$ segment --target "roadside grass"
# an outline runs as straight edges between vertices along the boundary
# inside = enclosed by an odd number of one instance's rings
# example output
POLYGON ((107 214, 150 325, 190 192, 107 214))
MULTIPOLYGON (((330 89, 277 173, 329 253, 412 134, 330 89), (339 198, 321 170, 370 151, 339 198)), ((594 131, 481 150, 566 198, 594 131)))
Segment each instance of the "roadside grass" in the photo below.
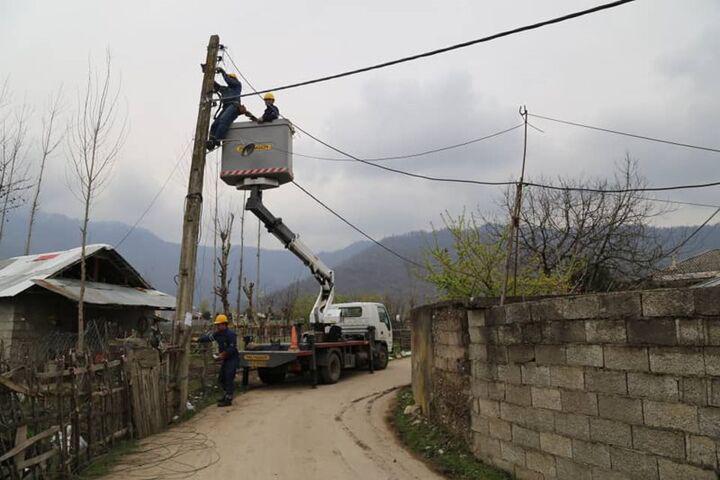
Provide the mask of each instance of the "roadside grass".
POLYGON ((106 475, 110 473, 115 465, 117 465, 121 458, 126 455, 131 454, 137 451, 140 443, 136 440, 127 440, 120 443, 107 453, 96 458, 75 477, 79 480, 86 480, 98 478, 106 475))
POLYGON ((414 401, 411 388, 407 387, 399 391, 396 403, 392 413, 391 420, 400 439, 413 453, 420 457, 435 470, 450 479, 455 480, 508 480, 512 478, 509 474, 486 465, 474 457, 464 442, 440 426, 431 424, 422 416, 411 414, 405 414, 406 407, 414 405, 414 401))

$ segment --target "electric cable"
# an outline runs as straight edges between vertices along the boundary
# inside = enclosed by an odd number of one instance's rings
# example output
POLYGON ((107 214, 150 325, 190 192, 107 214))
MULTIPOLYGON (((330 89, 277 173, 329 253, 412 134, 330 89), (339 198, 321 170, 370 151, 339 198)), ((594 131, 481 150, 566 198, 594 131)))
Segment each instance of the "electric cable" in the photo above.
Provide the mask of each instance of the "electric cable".
POLYGON ((589 187, 569 187, 550 185, 531 182, 523 182, 523 186, 542 188, 560 191, 571 191, 597 193, 624 193, 647 192, 667 191, 693 189, 706 188, 720 185, 720 181, 697 184, 690 184, 669 186, 657 187, 647 187, 608 189, 600 189, 589 187))
POLYGON ((179 167, 193 139, 190 139, 176 161, 175 165, 161 187, 149 203, 147 207, 121 239, 114 246, 115 249, 119 248, 122 243, 127 239, 153 207, 155 203, 158 199, 179 167))
POLYGON ((718 208, 700 225, 688 236, 676 246, 663 256, 668 257, 679 251, 683 247, 696 235, 720 212, 720 208, 718 208))
POLYGON ((407 263, 425 270, 426 267, 419 263, 407 257, 388 247, 379 241, 375 239, 353 224, 323 202, 303 187, 296 182, 292 181, 293 184, 300 190, 336 217, 369 240, 396 257, 407 263))
MULTIPOLYGON (((264 93, 285 90, 327 81, 379 69, 436 55, 490 41, 500 38, 536 29, 613 8, 635 1, 636 0, 620 0, 603 4, 584 10, 575 12, 558 17, 496 33, 488 36, 417 54, 369 66, 326 76, 258 91, 257 93, 264 93)), ((253 95, 243 93, 243 97, 253 95)))
POLYGON ((677 146, 694 149, 712 152, 716 153, 720 153, 720 149, 712 147, 701 146, 697 145, 653 137, 631 133, 601 127, 593 126, 576 122, 554 118, 542 115, 529 113, 530 116, 545 120, 562 124, 574 126, 628 137, 677 146))

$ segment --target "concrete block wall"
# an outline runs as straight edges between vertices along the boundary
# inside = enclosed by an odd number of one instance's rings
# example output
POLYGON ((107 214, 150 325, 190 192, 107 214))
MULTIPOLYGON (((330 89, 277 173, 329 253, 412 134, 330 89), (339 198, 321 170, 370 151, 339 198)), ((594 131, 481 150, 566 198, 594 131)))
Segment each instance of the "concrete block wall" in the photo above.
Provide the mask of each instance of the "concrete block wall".
POLYGON ((720 438, 720 289, 675 289, 556 298, 467 311, 469 346, 472 444, 474 453, 483 460, 515 474, 520 479, 717 479, 720 438))

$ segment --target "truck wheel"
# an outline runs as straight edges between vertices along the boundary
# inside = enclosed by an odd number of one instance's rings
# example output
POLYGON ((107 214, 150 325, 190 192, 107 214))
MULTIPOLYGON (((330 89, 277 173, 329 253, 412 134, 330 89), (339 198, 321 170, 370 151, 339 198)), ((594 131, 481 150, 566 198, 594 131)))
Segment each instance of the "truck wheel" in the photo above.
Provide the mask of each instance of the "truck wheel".
POLYGON ((382 370, 386 368, 388 364, 389 358, 387 346, 381 343, 377 348, 374 358, 374 370, 382 370))
POLYGON ((327 365, 321 366, 319 370, 322 382, 326 384, 333 384, 337 383, 340 377, 342 368, 340 359, 337 353, 332 352, 328 357, 327 361, 327 365))
POLYGON ((281 365, 281 366, 270 368, 258 368, 258 375, 260 379, 264 384, 271 385, 278 384, 283 382, 286 376, 287 370, 287 365, 281 365))

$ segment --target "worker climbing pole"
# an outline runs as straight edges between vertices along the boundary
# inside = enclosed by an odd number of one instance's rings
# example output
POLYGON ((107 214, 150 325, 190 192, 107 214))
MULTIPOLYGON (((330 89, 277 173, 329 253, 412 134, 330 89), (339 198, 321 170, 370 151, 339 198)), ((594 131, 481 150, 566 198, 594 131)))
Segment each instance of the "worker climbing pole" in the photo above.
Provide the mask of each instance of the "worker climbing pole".
POLYGON ((206 58, 203 68, 204 73, 194 140, 193 153, 183 219, 183 230, 179 265, 176 313, 173 337, 181 349, 176 381, 179 389, 178 408, 181 414, 185 411, 188 394, 188 380, 192 309, 193 303, 198 242, 202 208, 202 197, 206 156, 206 142, 211 115, 215 85, 214 81, 218 59, 218 53, 221 48, 218 35, 212 35, 209 41, 206 58))

